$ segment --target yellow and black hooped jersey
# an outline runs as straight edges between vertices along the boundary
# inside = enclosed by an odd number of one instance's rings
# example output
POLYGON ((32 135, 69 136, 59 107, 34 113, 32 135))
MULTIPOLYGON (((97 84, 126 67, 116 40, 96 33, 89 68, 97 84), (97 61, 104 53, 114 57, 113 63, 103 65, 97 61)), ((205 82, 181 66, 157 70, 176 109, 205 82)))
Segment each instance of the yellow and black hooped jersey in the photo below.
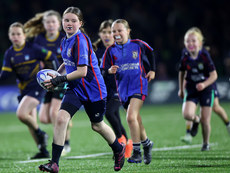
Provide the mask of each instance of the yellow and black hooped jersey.
POLYGON ((22 91, 25 89, 38 84, 36 80, 36 76, 37 72, 41 69, 40 64, 41 61, 45 63, 49 63, 52 62, 53 66, 57 66, 59 65, 56 58, 52 53, 52 52, 37 45, 30 42, 26 42, 21 48, 16 48, 12 46, 5 52, 3 64, 0 78, 3 79, 8 77, 10 72, 14 72, 16 75, 19 89, 22 91))

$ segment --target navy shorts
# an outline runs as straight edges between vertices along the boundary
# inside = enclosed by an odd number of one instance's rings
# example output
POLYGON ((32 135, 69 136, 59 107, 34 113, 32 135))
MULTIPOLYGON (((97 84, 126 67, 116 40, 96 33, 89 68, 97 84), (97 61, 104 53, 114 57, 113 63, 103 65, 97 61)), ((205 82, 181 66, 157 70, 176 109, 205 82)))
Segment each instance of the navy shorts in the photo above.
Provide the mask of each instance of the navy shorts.
POLYGON ((184 101, 191 101, 195 103, 196 104, 200 103, 200 106, 208 106, 212 107, 213 105, 215 94, 214 90, 210 88, 207 88, 202 91, 198 91, 195 89, 186 89, 186 93, 185 96, 184 101))
POLYGON ((62 99, 64 96, 65 90, 59 90, 61 91, 57 91, 51 92, 53 91, 46 92, 45 96, 43 100, 43 103, 50 103, 52 99, 52 98, 56 98, 57 99, 62 100, 62 99))
POLYGON ((122 104, 125 110, 126 109, 127 109, 130 103, 131 98, 135 98, 139 99, 143 101, 145 101, 146 97, 146 95, 140 94, 135 94, 129 97, 127 102, 122 102, 122 104))
POLYGON ((101 122, 105 113, 106 101, 106 99, 94 102, 86 101, 81 101, 77 95, 71 90, 67 90, 64 96, 62 102, 60 110, 61 109, 62 109, 66 111, 70 114, 71 117, 73 117, 75 113, 79 110, 82 105, 83 105, 88 116, 91 122, 96 123, 101 122))
POLYGON ((216 84, 214 85, 213 86, 215 97, 215 98, 218 97, 219 99, 219 93, 217 89, 217 85, 216 84))
POLYGON ((46 92, 43 88, 38 85, 34 85, 36 86, 33 86, 33 88, 29 88, 25 90, 24 89, 18 97, 17 97, 20 104, 20 100, 21 101, 23 97, 27 95, 28 96, 34 97, 36 99, 40 102, 42 101, 43 97, 44 97, 46 92))

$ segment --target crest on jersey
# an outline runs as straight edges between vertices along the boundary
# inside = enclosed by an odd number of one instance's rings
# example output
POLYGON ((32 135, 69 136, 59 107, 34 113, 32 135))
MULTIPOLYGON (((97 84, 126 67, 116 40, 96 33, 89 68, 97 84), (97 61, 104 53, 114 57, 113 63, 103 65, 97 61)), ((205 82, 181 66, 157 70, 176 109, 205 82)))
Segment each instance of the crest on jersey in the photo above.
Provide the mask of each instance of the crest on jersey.
POLYGON ((204 69, 204 65, 201 63, 199 63, 198 66, 199 70, 203 70, 204 69))
POLYGON ((30 58, 30 56, 29 55, 25 55, 25 60, 29 60, 30 58))
POLYGON ((138 56, 138 52, 136 51, 132 51, 132 56, 135 60, 138 56))
POLYGON ((67 56, 70 57, 71 55, 71 49, 70 47, 67 51, 67 56))

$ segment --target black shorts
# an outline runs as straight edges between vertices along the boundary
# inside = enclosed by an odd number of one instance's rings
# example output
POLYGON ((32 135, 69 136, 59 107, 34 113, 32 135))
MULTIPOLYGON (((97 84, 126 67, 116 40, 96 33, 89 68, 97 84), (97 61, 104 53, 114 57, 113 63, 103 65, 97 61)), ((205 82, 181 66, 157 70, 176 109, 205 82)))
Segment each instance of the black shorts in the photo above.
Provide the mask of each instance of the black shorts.
POLYGON ((66 111, 70 114, 71 117, 73 117, 75 113, 79 110, 82 105, 83 105, 88 116, 91 122, 96 123, 101 122, 105 113, 106 101, 106 99, 100 100, 95 102, 85 101, 81 101, 77 95, 71 90, 67 90, 64 96, 62 102, 60 110, 61 109, 62 109, 66 111))
POLYGON ((40 103, 45 95, 46 91, 38 85, 34 85, 36 86, 33 86, 33 88, 30 88, 22 91, 22 93, 17 97, 19 104, 20 102, 21 101, 23 97, 27 95, 28 96, 35 97, 33 98, 37 99, 40 103))
POLYGON ((186 93, 184 99, 184 101, 191 101, 195 103, 196 104, 200 103, 200 106, 208 106, 212 107, 213 105, 215 94, 214 90, 210 88, 207 88, 202 91, 198 91, 194 89, 186 89, 186 93))
POLYGON ((135 94, 129 97, 127 102, 122 102, 122 104, 125 110, 126 109, 127 109, 130 103, 131 98, 135 98, 139 99, 143 101, 145 101, 146 97, 146 95, 140 94, 135 94))
POLYGON ((43 103, 50 103, 52 99, 52 98, 56 98, 57 99, 62 100, 62 99, 64 96, 65 90, 59 90, 61 91, 57 91, 51 92, 53 91, 46 92, 45 96, 43 100, 43 103))

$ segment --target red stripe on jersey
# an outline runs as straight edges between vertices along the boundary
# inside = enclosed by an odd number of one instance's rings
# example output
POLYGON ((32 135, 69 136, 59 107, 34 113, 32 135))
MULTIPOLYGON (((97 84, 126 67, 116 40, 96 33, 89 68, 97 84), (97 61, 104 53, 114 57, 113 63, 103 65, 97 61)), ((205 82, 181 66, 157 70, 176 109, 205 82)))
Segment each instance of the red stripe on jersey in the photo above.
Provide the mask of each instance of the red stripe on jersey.
POLYGON ((94 69, 93 67, 92 60, 92 56, 91 58, 92 53, 92 49, 90 49, 87 39, 83 33, 84 38, 86 39, 87 43, 88 50, 90 50, 89 63, 91 67, 95 78, 97 83, 100 94, 100 98, 103 99, 101 90, 99 82, 94 69))
POLYGON ((140 76, 140 80, 141 88, 140 89, 142 95, 143 86, 142 79, 142 72, 141 59, 141 48, 139 51, 139 64, 141 72, 140 76))
POLYGON ((131 40, 131 42, 134 41, 138 41, 144 44, 148 49, 152 51, 152 48, 147 44, 143 41, 138 39, 133 39, 135 40, 131 40))
POLYGON ((91 49, 90 58, 90 65, 92 68, 93 73, 95 78, 97 82, 98 87, 100 94, 100 98, 103 99, 100 85, 97 77, 94 69, 92 63, 92 59, 91 54, 92 56, 92 51, 91 49))
POLYGON ((77 47, 78 51, 78 57, 77 66, 79 64, 80 54, 80 42, 79 35, 77 35, 77 41, 78 49, 77 47))
POLYGON ((89 97, 85 86, 84 78, 82 78, 82 81, 83 87, 85 91, 87 97, 87 101, 89 101, 89 97))
POLYGON ((102 67, 105 68, 105 61, 107 53, 107 48, 104 54, 102 67))

